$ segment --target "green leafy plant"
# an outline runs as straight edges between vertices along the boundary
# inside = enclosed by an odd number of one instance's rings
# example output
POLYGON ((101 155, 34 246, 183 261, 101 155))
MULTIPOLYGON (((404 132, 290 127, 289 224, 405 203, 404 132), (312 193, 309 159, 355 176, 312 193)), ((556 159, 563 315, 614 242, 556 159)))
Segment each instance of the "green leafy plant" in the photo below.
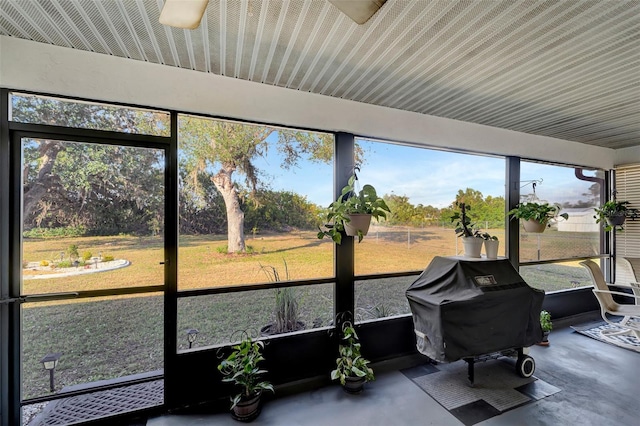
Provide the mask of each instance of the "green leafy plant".
POLYGON ((79 258, 78 246, 75 244, 73 244, 68 247, 67 252, 71 260, 75 260, 79 258))
POLYGON ((626 217, 629 208, 627 207, 630 202, 628 201, 617 201, 614 199, 604 203, 603 205, 598 208, 594 208, 595 213, 594 218, 596 219, 596 223, 602 223, 605 231, 618 230, 623 230, 623 226, 610 223, 610 219, 614 217, 626 217))
POLYGON ((540 311, 540 322, 542 330, 542 331, 547 332, 551 331, 553 327, 552 325, 551 316, 549 312, 545 310, 540 311))
POLYGON ((475 224, 471 222, 471 220, 468 215, 468 211, 470 211, 471 207, 465 203, 460 203, 456 202, 456 206, 461 210, 455 213, 451 216, 451 222, 455 222, 455 231, 458 237, 471 237, 482 238, 482 235, 479 230, 475 229, 475 224))
POLYGON ((93 256, 91 252, 90 251, 86 251, 82 253, 82 260, 85 262, 89 261, 92 257, 93 256))
MULTIPOLYGON (((217 246, 215 249, 217 253, 222 254, 231 254, 228 250, 228 246, 226 245, 222 245, 224 246, 217 246)), ((256 251, 253 246, 247 245, 245 247, 245 254, 252 254, 256 252, 256 251)))
POLYGON ((233 408, 243 399, 248 399, 263 391, 269 391, 274 392, 274 388, 270 382, 262 380, 262 377, 267 371, 260 368, 258 364, 265 360, 261 353, 264 348, 264 342, 259 340, 254 340, 245 332, 239 344, 232 347, 233 350, 227 358, 222 360, 218 366, 218 369, 223 376, 222 381, 232 383, 240 387, 241 391, 231 398, 233 408))
POLYGON ((367 365, 371 362, 361 356, 361 347, 354 327, 351 322, 344 322, 341 331, 342 336, 341 340, 345 343, 339 345, 339 356, 336 361, 336 368, 331 373, 331 379, 340 381, 341 385, 345 385, 347 377, 357 377, 364 378, 366 382, 375 380, 374 371, 367 365))
POLYGON ((379 303, 374 305, 370 305, 366 307, 358 307, 356 310, 356 315, 357 319, 361 321, 371 319, 378 319, 393 316, 394 314, 391 308, 384 303, 379 303))
MULTIPOLYGON (((300 320, 299 305, 295 288, 291 287, 275 288, 275 294, 274 323, 268 326, 269 334, 280 334, 299 330, 304 328, 304 323, 300 320)), ((260 265, 261 270, 265 273, 271 282, 281 282, 279 271, 275 267, 267 265, 260 265)), ((285 278, 288 282, 290 278, 287 263, 284 260, 285 278)))
POLYGON ((547 225, 550 220, 559 217, 563 217, 565 220, 569 218, 567 213, 559 214, 561 207, 557 204, 528 202, 519 204, 507 213, 512 216, 512 219, 519 219, 536 221, 542 224, 547 225))
POLYGON ((106 255, 102 257, 103 262, 113 261, 114 260, 114 256, 108 255, 106 255))
POLYGON ((497 241, 499 240, 497 236, 493 236, 488 233, 489 232, 485 232, 480 234, 480 237, 485 240, 490 241, 497 241))
MULTIPOLYGON (((357 176, 354 174, 349 178, 348 183, 342 190, 340 195, 337 200, 331 203, 327 209, 325 230, 321 228, 317 235, 320 240, 326 236, 332 239, 336 244, 341 244, 343 234, 345 230, 344 224, 350 222, 349 214, 369 214, 378 221, 381 218, 386 218, 390 210, 383 198, 378 196, 375 188, 371 185, 365 184, 360 191, 356 192, 355 187, 357 176)), ((364 234, 358 229, 358 242, 362 241, 364 234)))
POLYGON ((53 228, 33 228, 27 231, 24 231, 23 234, 24 238, 40 238, 45 239, 49 238, 72 237, 80 237, 86 235, 87 229, 83 226, 73 227, 69 227, 53 228))

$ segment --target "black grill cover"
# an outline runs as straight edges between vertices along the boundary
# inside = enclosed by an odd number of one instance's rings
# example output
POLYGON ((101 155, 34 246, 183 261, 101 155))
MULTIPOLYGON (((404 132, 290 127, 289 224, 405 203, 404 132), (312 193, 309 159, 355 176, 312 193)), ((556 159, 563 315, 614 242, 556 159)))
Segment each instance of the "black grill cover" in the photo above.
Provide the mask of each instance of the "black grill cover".
POLYGON ((507 259, 492 260, 451 257, 436 257, 417 279, 405 292, 412 312, 417 342, 417 349, 423 354, 438 362, 452 362, 465 357, 472 357, 516 348, 527 347, 541 341, 542 335, 539 317, 544 297, 544 291, 529 287, 507 259))

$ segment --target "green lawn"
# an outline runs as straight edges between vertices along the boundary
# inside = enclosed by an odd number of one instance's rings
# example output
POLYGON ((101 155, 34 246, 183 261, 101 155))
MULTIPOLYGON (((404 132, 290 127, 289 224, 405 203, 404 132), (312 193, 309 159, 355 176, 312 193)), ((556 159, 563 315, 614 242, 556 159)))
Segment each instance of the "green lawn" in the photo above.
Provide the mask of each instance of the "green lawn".
MULTIPOLYGON (((159 294, 56 302, 29 303, 23 305, 23 399, 48 394, 48 376, 39 361, 47 352, 63 352, 56 374, 56 390, 65 386, 156 370, 163 367, 163 297, 159 294)), ((281 278, 285 278, 285 261, 292 280, 333 276, 333 244, 328 241, 317 240, 313 232, 296 232, 288 234, 259 235, 246 241, 253 250, 251 254, 229 255, 217 251, 226 243, 222 238, 209 236, 181 238, 179 273, 179 290, 270 281, 261 267, 268 265, 277 268, 281 278)), ((87 251, 129 260, 132 266, 114 271, 64 278, 24 281, 24 294, 127 287, 162 284, 163 268, 159 264, 163 257, 161 239, 116 236, 24 241, 24 262, 54 260, 72 244, 78 245, 80 253, 87 251)), ((257 331, 272 320, 275 299, 274 290, 255 290, 245 292, 185 298, 178 300, 178 350, 187 349, 186 330, 192 328, 199 330, 196 346, 202 346, 228 343, 242 330, 257 331)), ((432 227, 417 229, 376 229, 356 247, 356 269, 359 274, 424 269, 435 255, 454 255, 456 240, 452 230, 432 227)), ((410 313, 404 292, 416 277, 356 281, 356 319, 360 320, 410 313)), ((296 287, 300 308, 300 315, 307 328, 330 325, 333 315, 333 288, 331 284, 296 287)), ((534 287, 552 290, 589 284, 578 264, 560 265, 545 265, 523 268, 523 277, 534 287)), ((43 272, 25 271, 26 276, 43 272)), ((499 230, 491 232, 500 235, 499 230)))

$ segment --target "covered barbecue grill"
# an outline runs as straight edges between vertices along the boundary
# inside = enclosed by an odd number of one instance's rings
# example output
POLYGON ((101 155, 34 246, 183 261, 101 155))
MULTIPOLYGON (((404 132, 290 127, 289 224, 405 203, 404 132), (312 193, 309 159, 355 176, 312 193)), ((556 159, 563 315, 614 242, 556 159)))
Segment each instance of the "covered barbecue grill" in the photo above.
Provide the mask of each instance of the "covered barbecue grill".
POLYGON ((490 260, 455 257, 435 257, 431 263, 406 291, 413 318, 418 351, 437 362, 451 362, 462 359, 470 363, 469 378, 473 383, 473 360, 489 354, 515 351, 518 355, 517 371, 526 378, 534 373, 535 363, 531 357, 523 355, 522 349, 541 341, 542 335, 539 317, 544 297, 543 291, 529 287, 507 259, 490 260))

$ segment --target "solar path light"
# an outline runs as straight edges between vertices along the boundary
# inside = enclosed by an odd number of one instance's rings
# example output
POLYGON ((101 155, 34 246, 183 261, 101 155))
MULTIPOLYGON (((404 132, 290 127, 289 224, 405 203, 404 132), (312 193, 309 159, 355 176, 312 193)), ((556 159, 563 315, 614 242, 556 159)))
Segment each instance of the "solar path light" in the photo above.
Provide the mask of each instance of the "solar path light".
POLYGON ((54 392, 55 387, 54 384, 54 372, 57 365, 62 354, 60 353, 51 353, 44 356, 40 361, 43 365, 45 370, 48 370, 50 375, 50 392, 54 392))
POLYGON ((199 332, 197 329, 189 329, 188 331, 187 329, 188 348, 191 349, 193 344, 197 338, 197 336, 199 332))

